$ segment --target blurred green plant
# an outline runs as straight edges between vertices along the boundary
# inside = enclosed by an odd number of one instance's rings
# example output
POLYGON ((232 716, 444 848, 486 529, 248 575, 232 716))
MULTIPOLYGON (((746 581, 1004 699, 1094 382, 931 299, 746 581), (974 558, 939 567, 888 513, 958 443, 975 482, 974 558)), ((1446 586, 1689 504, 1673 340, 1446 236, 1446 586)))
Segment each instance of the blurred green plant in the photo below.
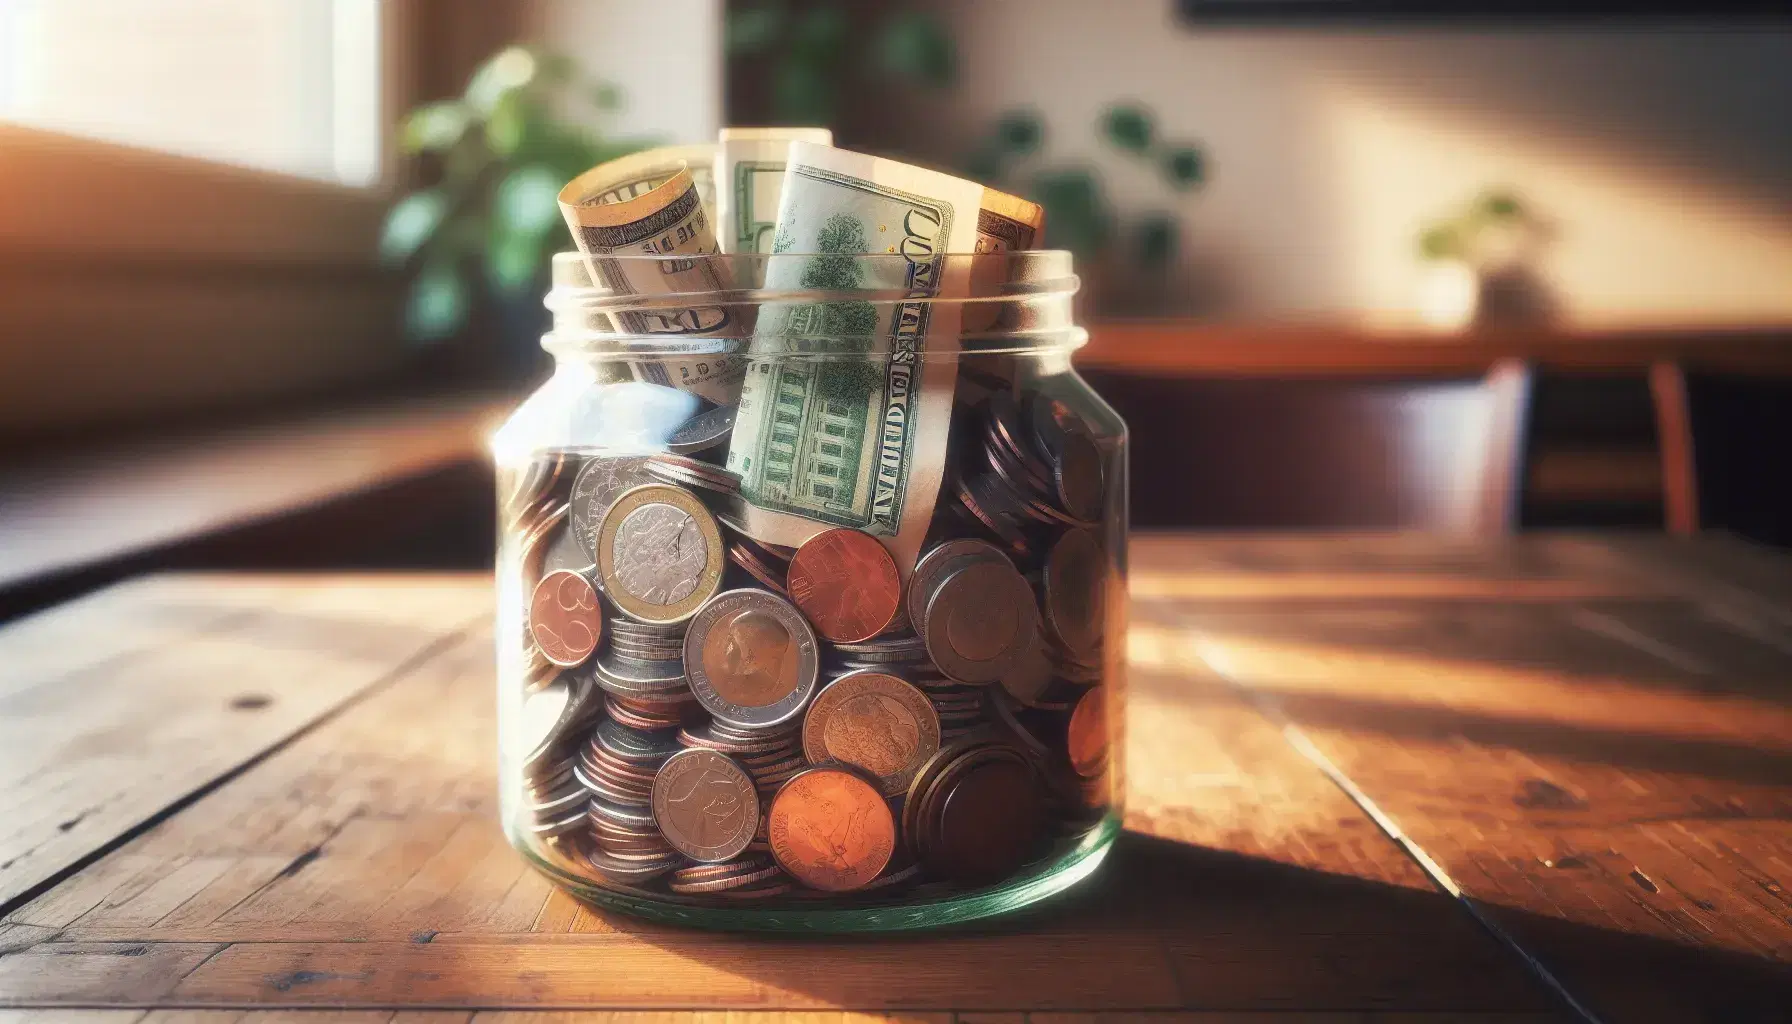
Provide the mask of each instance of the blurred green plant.
MULTIPOLYGON (((1116 245, 1124 245, 1123 257, 1139 269, 1161 272, 1174 263, 1180 247, 1179 221, 1172 210, 1158 209, 1128 218, 1121 218, 1107 197, 1100 173, 1089 167, 1043 165, 1040 159, 1047 131, 1037 111, 1017 108, 1000 115, 964 161, 964 171, 977 180, 1009 190, 1041 204, 1046 212, 1046 245, 1072 251, 1084 261, 1106 254, 1116 245)), ((1206 180, 1204 152, 1196 144, 1161 139, 1150 109, 1135 103, 1115 103, 1098 116, 1094 129, 1098 138, 1117 151, 1152 168, 1155 177, 1175 195, 1197 190, 1206 180)))
POLYGON ((1481 193, 1454 216, 1426 224, 1417 238, 1418 254, 1423 261, 1431 262, 1455 260, 1478 266, 1487 261, 1488 241, 1498 232, 1534 229, 1538 223, 1527 205, 1509 188, 1492 188, 1481 193))
POLYGON ((553 253, 567 244, 556 196, 565 182, 592 166, 653 145, 649 139, 608 139, 572 119, 580 107, 603 114, 617 110, 623 98, 614 86, 582 76, 568 57, 514 45, 492 56, 472 75, 462 97, 429 103, 410 111, 397 130, 402 152, 425 161, 435 184, 404 195, 387 211, 380 243, 382 261, 412 273, 405 309, 405 335, 417 344, 439 341, 461 331, 482 295, 513 301, 533 294, 541 285, 553 253))
POLYGON ((773 118, 783 124, 832 126, 841 97, 851 91, 844 78, 848 70, 862 76, 883 75, 936 89, 952 86, 957 80, 957 58, 953 40, 937 17, 922 11, 876 9, 868 26, 855 26, 844 8, 824 1, 793 5, 782 0, 764 0, 730 5, 725 22, 725 49, 729 58, 764 57, 771 67, 770 99, 773 118))

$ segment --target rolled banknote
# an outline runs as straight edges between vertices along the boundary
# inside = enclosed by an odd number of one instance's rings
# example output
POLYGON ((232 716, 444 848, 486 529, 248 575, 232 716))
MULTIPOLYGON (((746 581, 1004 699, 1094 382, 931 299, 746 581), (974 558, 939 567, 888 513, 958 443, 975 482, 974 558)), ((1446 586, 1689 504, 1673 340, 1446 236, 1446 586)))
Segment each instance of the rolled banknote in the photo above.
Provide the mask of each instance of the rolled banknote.
POLYGON ((765 288, 895 292, 913 301, 834 301, 767 304, 757 320, 727 465, 742 478, 740 499, 726 517, 758 540, 794 547, 831 526, 853 527, 881 538, 905 577, 916 561, 942 483, 957 367, 960 305, 924 300, 969 295, 971 269, 966 260, 947 260, 947 253, 970 254, 1001 239, 1030 241, 1044 220, 1040 207, 951 175, 844 150, 800 142, 792 144, 765 288), (838 358, 856 349, 865 359, 838 358))
POLYGON ((797 141, 832 146, 832 134, 827 128, 723 128, 715 157, 717 239, 724 253, 769 253, 772 246, 789 147, 797 141))
MULTIPOLYGON (((636 155, 596 167, 568 183, 559 195, 561 209, 594 282, 618 295, 658 295, 721 291, 729 286, 708 215, 688 167, 678 167, 661 183, 648 187, 636 155)), ((686 390, 724 407, 736 401, 745 364, 738 350, 744 328, 726 305, 694 307, 622 309, 608 313, 615 333, 629 339, 662 338, 691 354, 647 353, 629 363, 636 379, 686 390), (714 345, 690 344, 690 340, 714 338, 714 345)))
POLYGON ((633 198, 662 184, 682 168, 690 171, 705 211, 714 211, 716 201, 713 172, 718 146, 712 142, 651 148, 609 161, 574 179, 586 183, 581 201, 595 203, 615 202, 633 198))

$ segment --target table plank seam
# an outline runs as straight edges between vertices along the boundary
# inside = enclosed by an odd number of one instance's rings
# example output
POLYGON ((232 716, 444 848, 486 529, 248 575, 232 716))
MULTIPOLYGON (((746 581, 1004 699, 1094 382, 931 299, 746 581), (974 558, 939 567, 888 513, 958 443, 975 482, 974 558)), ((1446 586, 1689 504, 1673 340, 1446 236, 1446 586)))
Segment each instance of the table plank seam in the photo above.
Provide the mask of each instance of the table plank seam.
POLYGON ((1276 725, 1285 741, 1358 806, 1393 843, 1409 856, 1442 892, 1450 896, 1491 937, 1519 959, 1524 968, 1587 1024, 1604 1024, 1603 1020, 1572 992, 1547 966, 1464 895, 1463 891, 1434 858, 1402 830, 1394 820, 1308 737, 1274 696, 1253 687, 1203 653, 1200 660, 1239 691, 1276 725))
POLYGON ((0 921, 4 919, 209 795, 391 685, 417 667, 463 641, 479 620, 471 619, 430 642, 388 672, 271 744, 176 798, 143 819, 0 904, 0 921))

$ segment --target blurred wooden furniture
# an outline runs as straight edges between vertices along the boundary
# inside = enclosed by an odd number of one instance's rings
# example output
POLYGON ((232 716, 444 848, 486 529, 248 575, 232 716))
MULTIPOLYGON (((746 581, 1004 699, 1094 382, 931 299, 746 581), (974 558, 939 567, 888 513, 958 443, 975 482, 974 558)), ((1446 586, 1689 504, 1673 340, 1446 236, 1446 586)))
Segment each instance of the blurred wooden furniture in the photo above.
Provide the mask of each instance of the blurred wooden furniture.
POLYGON ((1506 359, 1480 379, 1217 380, 1144 378, 1093 371, 1086 376, 1127 421, 1132 442, 1132 521, 1140 526, 1191 525, 1212 528, 1416 528, 1440 532, 1495 535, 1515 529, 1531 374, 1522 362, 1506 359))
MULTIPOLYGON (((1620 443, 1559 439, 1521 418, 1489 440, 1512 447, 1514 474, 1483 476, 1482 507, 1516 510, 1521 503, 1567 506, 1624 503, 1660 506, 1662 525, 1682 536, 1698 530, 1702 520, 1688 373, 1792 380, 1792 326, 1651 328, 1543 326, 1446 334, 1365 324, 1237 325, 1142 321, 1097 324, 1076 365, 1118 397, 1122 414, 1135 424, 1170 392, 1192 393, 1178 409, 1239 396, 1279 395, 1277 415, 1294 415, 1368 437, 1369 471, 1346 467, 1352 448, 1341 439, 1302 450, 1277 450, 1273 462, 1256 457, 1267 439, 1251 437, 1232 459, 1281 489, 1218 511, 1212 523, 1177 518, 1145 489, 1146 524, 1461 527, 1463 516, 1414 514, 1399 481, 1427 478, 1430 472, 1419 452, 1429 431, 1460 437, 1461 418, 1403 421, 1391 411, 1370 412, 1376 393, 1387 410, 1401 404, 1384 390, 1393 382, 1417 404, 1463 393, 1458 382, 1479 379, 1501 366, 1523 365, 1535 378, 1635 380, 1652 406, 1634 426, 1641 437, 1620 443), (1360 494, 1381 496, 1382 512, 1365 517, 1360 494), (1511 483, 1520 494, 1498 495, 1500 482, 1511 483)), ((1233 412, 1235 422, 1275 436, 1290 434, 1273 416, 1233 412)), ((1226 500, 1227 485, 1183 496, 1226 500)), ((1483 514, 1471 520, 1479 528, 1499 527, 1501 519, 1483 514)), ((1236 425, 1226 436, 1244 438, 1248 431, 1236 425)), ((1217 436, 1219 413, 1206 436, 1217 436)))
POLYGON ((251 423, 113 443, 33 459, 0 469, 0 594, 310 510, 380 488, 393 487, 456 467, 484 461, 484 439, 514 401, 510 396, 460 395, 381 401, 251 423))
POLYGON ((1049 1010, 1039 1021, 1138 1020, 1162 1010, 1206 1010, 1199 1020, 1362 1022, 1449 1020, 1775 1020, 1792 1001, 1787 865, 1792 862, 1792 574, 1785 559, 1734 542, 1563 536, 1492 542, 1388 535, 1208 539, 1138 536, 1126 702, 1128 832, 1101 877, 1061 905, 997 927, 932 936, 836 940, 718 935, 650 925, 586 908, 554 890, 509 849, 496 828, 489 580, 481 576, 158 576, 123 584, 0 629, 0 796, 14 812, 0 839, 0 1004, 20 1019, 164 1020, 178 1009, 259 1022, 309 1009, 420 1023, 514 1010, 828 1011, 901 1011, 943 1024, 1049 1010))

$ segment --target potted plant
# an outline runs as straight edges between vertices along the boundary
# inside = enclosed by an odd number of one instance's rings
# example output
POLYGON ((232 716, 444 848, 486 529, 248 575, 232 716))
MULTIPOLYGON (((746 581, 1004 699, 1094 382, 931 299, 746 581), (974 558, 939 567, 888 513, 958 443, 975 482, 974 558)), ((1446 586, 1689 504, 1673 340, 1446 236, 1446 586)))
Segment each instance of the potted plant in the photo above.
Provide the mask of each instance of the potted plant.
POLYGON ((398 132, 399 149, 420 161, 420 177, 431 183, 399 198, 387 213, 379 248, 384 261, 409 275, 404 314, 405 336, 417 345, 432 345, 461 334, 476 320, 491 328, 498 346, 478 360, 510 373, 523 373, 537 361, 536 344, 546 321, 541 299, 552 254, 567 244, 556 196, 566 181, 594 165, 654 145, 653 139, 607 139, 579 117, 612 113, 622 102, 617 87, 583 76, 567 57, 516 45, 493 55, 474 73, 461 97, 423 104, 404 117, 398 132))

